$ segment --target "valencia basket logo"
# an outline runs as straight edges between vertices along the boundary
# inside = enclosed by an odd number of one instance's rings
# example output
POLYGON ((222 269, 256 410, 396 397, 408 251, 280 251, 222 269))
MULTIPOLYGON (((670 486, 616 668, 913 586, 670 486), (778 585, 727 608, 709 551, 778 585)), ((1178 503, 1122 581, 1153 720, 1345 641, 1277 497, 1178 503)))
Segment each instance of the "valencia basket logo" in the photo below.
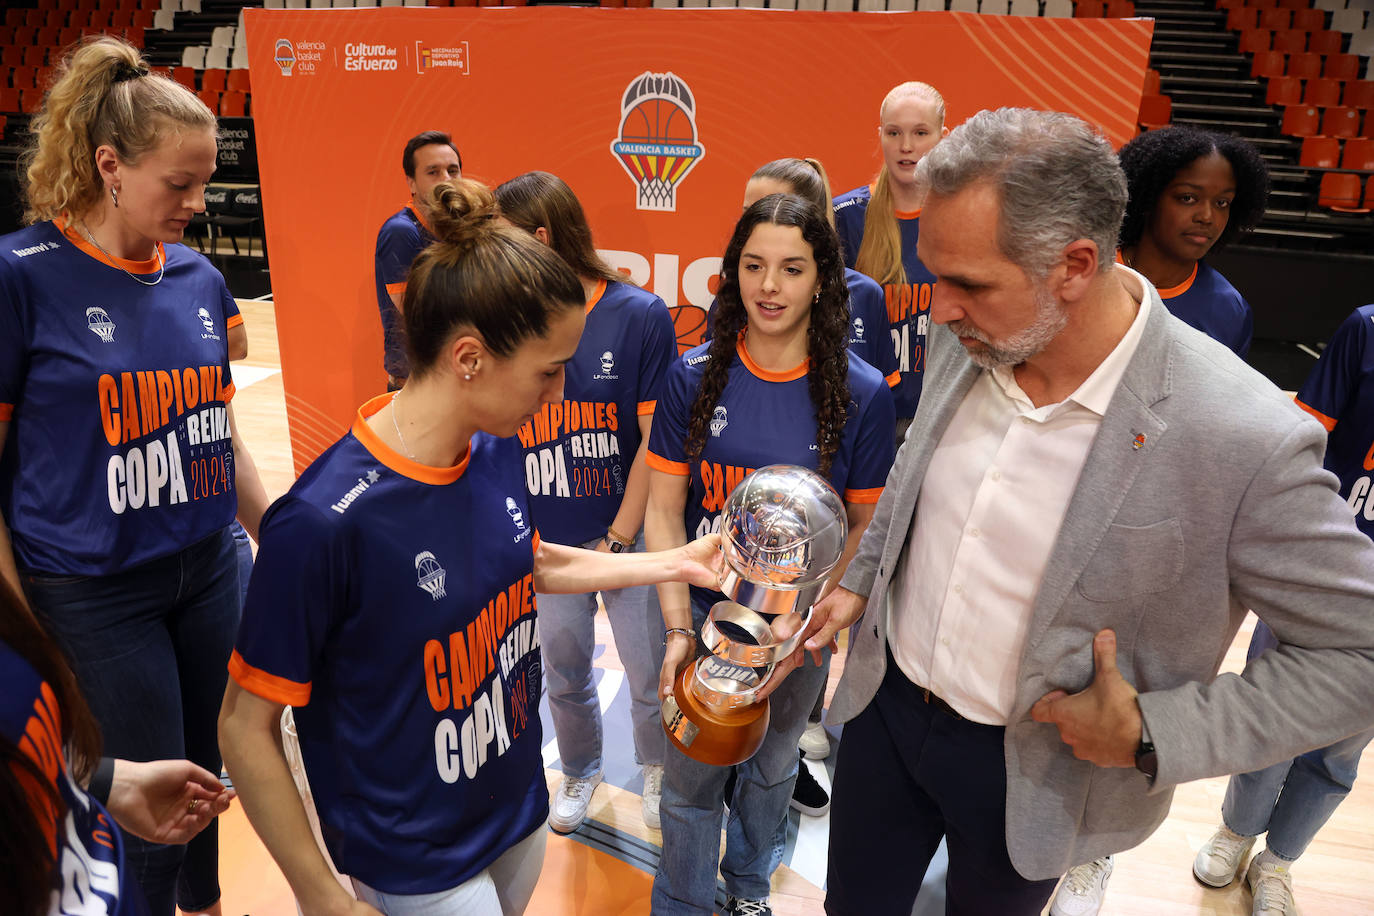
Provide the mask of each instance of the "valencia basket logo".
POLYGON ((641 210, 676 211, 676 187, 704 156, 705 151, 698 138, 693 95, 685 82, 673 73, 646 72, 630 81, 622 99, 620 125, 617 139, 611 143, 610 150, 636 185, 636 207, 641 210))

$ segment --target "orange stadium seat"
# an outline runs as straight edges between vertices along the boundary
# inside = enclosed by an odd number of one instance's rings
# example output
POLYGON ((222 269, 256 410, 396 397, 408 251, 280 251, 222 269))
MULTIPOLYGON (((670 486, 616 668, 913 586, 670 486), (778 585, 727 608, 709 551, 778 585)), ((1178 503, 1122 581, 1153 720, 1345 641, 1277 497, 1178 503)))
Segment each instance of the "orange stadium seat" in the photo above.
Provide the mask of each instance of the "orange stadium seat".
POLYGON ((1309 32, 1323 30, 1326 24, 1325 11, 1311 8, 1294 9, 1291 27, 1309 32))
POLYGON ((17 114, 21 112, 20 91, 12 88, 0 88, 0 112, 17 114))
POLYGON ((1261 11, 1254 8, 1237 6, 1230 9, 1227 15, 1226 27, 1233 31, 1243 31, 1258 28, 1259 18, 1261 11))
POLYGON ((1286 74, 1304 79, 1313 79, 1320 78, 1322 69, 1323 60, 1320 54, 1311 53, 1291 54, 1286 74))
POLYGON ((233 90, 224 92, 220 99, 219 114, 223 117, 244 117, 246 112, 246 97, 245 93, 233 90))
POLYGON ((1257 9, 1265 9, 1276 8, 1279 4, 1279 0, 1246 0, 1245 5, 1257 9))
POLYGON ((171 75, 174 80, 194 91, 196 88, 196 83, 195 72, 193 68, 185 66, 178 66, 173 68, 171 75))
POLYGON ((33 88, 39 85, 35 80, 39 68, 32 66, 20 66, 12 69, 10 75, 10 85, 16 89, 33 88))
POLYGON ((56 76, 57 67, 50 65, 38 69, 35 76, 35 87, 45 91, 50 87, 56 76))
POLYGON ((1271 49, 1293 54, 1306 52, 1308 33, 1295 30, 1288 29, 1274 32, 1271 49))
POLYGON ((1298 137, 1306 137, 1321 135, 1320 111, 1314 107, 1299 105, 1285 106, 1281 128, 1281 132, 1286 135, 1298 137))
POLYGON ((200 86, 201 89, 212 89, 223 91, 226 87, 227 71, 219 68, 207 68, 201 71, 200 86))
POLYGON ((1343 104, 1347 106, 1367 110, 1374 109, 1374 81, 1366 80, 1349 81, 1345 85, 1343 104))
POLYGON ((1369 212, 1369 207, 1361 205, 1361 176, 1347 173, 1327 173, 1322 176, 1318 198, 1318 206, 1342 212, 1353 212, 1360 213, 1369 212))
POLYGON ((1106 8, 1106 16, 1109 18, 1133 18, 1135 15, 1135 8, 1133 0, 1108 0, 1106 8))
POLYGON ((1301 104, 1303 86, 1301 80, 1295 77, 1280 76, 1269 78, 1266 90, 1266 104, 1284 106, 1301 104))
POLYGON ((1251 72, 1252 78, 1271 78, 1285 75, 1286 55, 1281 52, 1273 51, 1260 51, 1255 53, 1252 61, 1251 72))
POLYGON ((219 107, 220 96, 221 94, 219 90, 211 89, 201 89, 195 94, 213 111, 217 111, 219 107))
POLYGON ((1342 51, 1344 40, 1344 33, 1338 31, 1322 30, 1309 32, 1307 48, 1309 51, 1326 55, 1338 54, 1342 51))
POLYGON ((1142 95, 1156 95, 1161 93, 1161 76, 1158 70, 1152 69, 1146 69, 1143 85, 1142 95))
POLYGON ((1166 95, 1149 95, 1142 97, 1138 119, 1140 126, 1147 130, 1160 128, 1166 126, 1170 123, 1172 115, 1172 103, 1170 97, 1166 95))
POLYGON ((32 114, 37 112, 41 106, 43 99, 44 91, 36 88, 20 89, 20 103, 21 111, 25 114, 32 114))
POLYGON ((1360 60, 1358 56, 1353 54, 1331 54, 1325 58, 1323 74, 1325 78, 1343 81, 1355 81, 1359 79, 1360 65, 1360 60))
POLYGON ((1106 6, 1103 0, 1078 0, 1074 5, 1074 18, 1102 18, 1105 14, 1106 6))
POLYGON ((1307 82, 1302 100, 1303 104, 1324 108, 1336 107, 1340 104, 1342 85, 1340 81, 1328 79, 1314 79, 1307 82))
POLYGON ((1256 53, 1270 50, 1272 41, 1272 32, 1260 29, 1250 29, 1242 32, 1239 41, 1239 50, 1243 53, 1256 53))
POLYGON ((1346 141, 1340 167, 1350 169, 1374 170, 1374 139, 1364 138, 1353 138, 1346 141))
POLYGON ((1335 138, 1321 137, 1308 137, 1303 140, 1299 163, 1303 168, 1338 168, 1341 152, 1339 140, 1335 138))
POLYGON ((248 94, 251 90, 251 86, 249 70, 245 69, 236 69, 228 71, 227 84, 227 88, 232 90, 241 91, 248 94))
POLYGON ((1292 17, 1292 10, 1277 9, 1267 9, 1260 11, 1258 27, 1275 31, 1290 29, 1292 17))
POLYGON ((1352 107, 1333 107, 1327 109, 1322 118, 1320 133, 1325 136, 1345 138, 1360 137, 1361 112, 1357 109, 1352 107))

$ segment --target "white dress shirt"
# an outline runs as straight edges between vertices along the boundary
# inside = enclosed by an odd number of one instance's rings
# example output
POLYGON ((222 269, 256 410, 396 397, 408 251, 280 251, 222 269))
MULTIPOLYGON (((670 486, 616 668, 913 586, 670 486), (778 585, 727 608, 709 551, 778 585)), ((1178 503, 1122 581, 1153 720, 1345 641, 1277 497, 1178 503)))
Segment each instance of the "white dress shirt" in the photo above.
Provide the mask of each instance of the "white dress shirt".
POLYGON ((1142 335, 1151 300, 1139 291, 1143 278, 1131 271, 1123 280, 1141 302, 1134 321, 1113 350, 1070 396, 1057 403, 1036 408, 1019 386, 1010 368, 982 372, 956 411, 933 454, 918 497, 912 533, 891 587, 889 640, 894 658, 908 679, 940 696, 962 715, 975 722, 1005 726, 1011 716, 1023 647, 1040 583, 1091 446, 1107 408, 1142 335))

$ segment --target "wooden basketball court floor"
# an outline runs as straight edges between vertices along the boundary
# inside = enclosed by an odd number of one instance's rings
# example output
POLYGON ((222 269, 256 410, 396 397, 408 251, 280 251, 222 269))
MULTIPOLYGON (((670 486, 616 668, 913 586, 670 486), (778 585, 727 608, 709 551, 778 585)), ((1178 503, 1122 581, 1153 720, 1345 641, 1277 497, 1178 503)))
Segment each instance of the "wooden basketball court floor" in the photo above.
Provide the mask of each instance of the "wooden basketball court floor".
MULTIPOLYGON (((660 835, 644 826, 639 813, 640 777, 633 759, 623 673, 604 613, 597 620, 599 691, 605 716, 605 781, 595 794, 587 823, 569 838, 550 833, 543 873, 528 912, 532 916, 611 916, 647 913, 660 835)), ((1102 916, 1246 916, 1252 900, 1240 881, 1220 891, 1197 884, 1190 871, 1194 852, 1215 830, 1227 781, 1213 778, 1179 787, 1168 820, 1143 845, 1118 856, 1102 916)), ((1304 916, 1374 916, 1374 750, 1366 750, 1363 761, 1369 779, 1359 782, 1293 870, 1296 899, 1304 916)), ((233 366, 236 418, 271 497, 285 492, 293 479, 272 302, 240 300, 250 339, 249 357, 233 366)), ((222 819, 221 881, 225 916, 289 916, 297 911, 285 881, 236 804, 222 819)), ((786 863, 774 877, 773 910, 779 916, 821 914, 829 817, 803 817, 790 812, 786 863)), ((915 907, 915 916, 942 914, 943 866, 938 856, 915 907)), ((559 783, 558 756, 545 701, 540 703, 544 726, 546 775, 552 792, 559 783)), ((1240 671, 1254 618, 1248 620, 1227 655, 1225 670, 1240 671)), ((828 761, 807 763, 821 784, 828 787, 834 753, 828 761)), ((843 670, 842 652, 830 672, 831 692, 843 670)), ((840 731, 831 728, 832 745, 840 731)))

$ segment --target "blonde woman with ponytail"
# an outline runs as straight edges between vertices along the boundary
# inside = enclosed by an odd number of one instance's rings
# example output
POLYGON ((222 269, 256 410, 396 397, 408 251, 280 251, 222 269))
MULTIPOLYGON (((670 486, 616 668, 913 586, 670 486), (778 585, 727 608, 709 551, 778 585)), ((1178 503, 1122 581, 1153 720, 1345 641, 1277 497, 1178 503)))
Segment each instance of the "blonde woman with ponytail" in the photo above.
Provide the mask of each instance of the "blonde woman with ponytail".
POLYGON ((924 194, 915 177, 917 163, 947 132, 944 99, 933 86, 920 82, 904 82, 890 90, 880 108, 879 137, 884 161, 874 182, 834 198, 835 225, 844 249, 846 266, 870 276, 884 287, 891 338, 901 378, 895 389, 898 442, 902 439, 919 402, 930 300, 935 278, 921 263, 916 253, 920 212, 924 194))
MULTIPOLYGON (((216 118, 192 92, 150 70, 133 47, 106 37, 80 45, 65 61, 31 128, 35 139, 23 160, 28 226, 0 241, 0 578, 22 590, 36 615, 69 656, 103 733, 107 754, 139 760, 187 757, 215 774, 221 769, 213 721, 239 616, 240 594, 231 527, 237 514, 251 534, 267 502, 250 456, 234 439, 230 342, 241 318, 218 270, 180 243, 191 217, 204 209, 203 189, 216 166, 216 118)), ((217 833, 213 824, 185 848, 127 839, 122 868, 142 886, 153 916, 171 916, 177 903, 186 912, 219 912, 217 833)))
POLYGON ((248 817, 285 875, 305 915, 344 913, 402 916, 510 916, 524 912, 541 870, 549 809, 538 707, 542 678, 534 593, 586 593, 674 580, 714 583, 718 536, 657 553, 607 553, 541 541, 531 515, 518 429, 547 405, 562 402, 565 365, 578 349, 586 303, 581 280, 555 251, 501 219, 491 191, 461 179, 432 188, 426 210, 436 241, 416 257, 402 299, 410 372, 405 388, 362 405, 350 432, 318 458, 264 517, 262 543, 220 717, 220 745, 248 817), (352 883, 356 901, 339 885, 315 842, 276 735, 285 705, 291 705, 329 856, 352 883))

